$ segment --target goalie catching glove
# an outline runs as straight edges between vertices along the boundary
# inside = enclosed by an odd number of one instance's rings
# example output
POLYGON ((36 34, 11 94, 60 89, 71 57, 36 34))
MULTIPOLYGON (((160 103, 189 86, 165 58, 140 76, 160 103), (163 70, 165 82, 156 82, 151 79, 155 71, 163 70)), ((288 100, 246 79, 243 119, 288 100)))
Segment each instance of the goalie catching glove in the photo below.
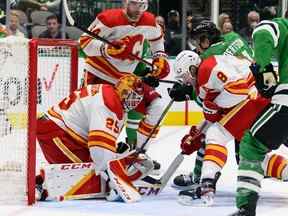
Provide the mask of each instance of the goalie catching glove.
POLYGON ((264 97, 268 98, 272 97, 277 86, 278 80, 278 78, 276 72, 275 72, 272 64, 271 63, 265 66, 263 72, 260 72, 260 65, 256 64, 258 63, 254 63, 250 65, 250 68, 256 81, 256 87, 261 95, 264 97))
POLYGON ((108 161, 107 167, 106 171, 101 173, 101 175, 104 179, 109 180, 110 192, 107 197, 107 200, 112 201, 123 201, 129 203, 135 202, 141 199, 141 196, 137 190, 137 189, 133 184, 134 181, 141 179, 148 175, 152 170, 154 166, 152 160, 145 154, 137 154, 135 150, 134 150, 126 154, 120 158, 113 160, 108 161))
POLYGON ((189 155, 198 150, 204 142, 205 138, 205 136, 196 126, 192 126, 190 130, 189 134, 186 135, 182 138, 181 143, 181 147, 183 154, 189 155))
MULTIPOLYGON (((109 56, 118 59, 125 61, 123 60, 129 60, 133 61, 136 59, 130 54, 132 54, 136 43, 142 43, 144 39, 143 36, 144 35, 137 34, 139 35, 131 36, 127 36, 120 40, 114 41, 111 43, 114 45, 108 44, 103 44, 102 48, 101 48, 103 57, 104 56, 109 56)), ((135 55, 136 55, 140 53, 136 53, 135 55)))

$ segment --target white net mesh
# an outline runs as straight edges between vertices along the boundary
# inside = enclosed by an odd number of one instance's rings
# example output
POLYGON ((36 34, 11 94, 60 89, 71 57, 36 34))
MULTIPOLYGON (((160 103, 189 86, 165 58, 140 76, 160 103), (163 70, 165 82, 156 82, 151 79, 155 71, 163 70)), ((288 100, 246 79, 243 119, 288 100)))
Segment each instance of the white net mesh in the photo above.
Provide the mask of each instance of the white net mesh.
MULTIPOLYGON (((27 121, 28 113, 28 74, 30 68, 29 63, 29 40, 13 37, 9 37, 4 39, 0 39, 0 183, 1 187, 0 194, 0 203, 27 202, 27 153, 28 149, 27 132, 28 125, 27 121)), ((47 110, 48 108, 58 102, 69 94, 70 90, 71 70, 71 48, 65 45, 53 45, 53 43, 43 46, 40 43, 36 52, 38 57, 37 78, 37 97, 33 103, 37 103, 37 115, 47 110)), ((36 163, 40 163, 39 158, 36 163)))
POLYGON ((27 84, 26 80, 28 72, 29 66, 28 64, 29 54, 28 40, 23 39, 15 40, 11 37, 0 40, 0 121, 0 174, 1 190, 0 201, 11 202, 14 200, 25 201, 26 185, 27 167, 26 163, 27 159, 27 91, 27 84), (11 197, 5 198, 11 193, 11 197))

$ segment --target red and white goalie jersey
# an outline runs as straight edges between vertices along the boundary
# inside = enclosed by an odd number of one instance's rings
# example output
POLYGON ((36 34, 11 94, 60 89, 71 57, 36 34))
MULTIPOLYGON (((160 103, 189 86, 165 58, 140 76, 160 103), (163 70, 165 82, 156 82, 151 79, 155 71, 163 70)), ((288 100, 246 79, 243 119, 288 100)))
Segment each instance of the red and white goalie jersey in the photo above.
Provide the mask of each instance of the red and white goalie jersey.
MULTIPOLYGON (((153 55, 161 54, 164 55, 164 43, 163 34, 160 26, 156 23, 155 16, 148 12, 144 12, 139 21, 135 23, 131 23, 122 9, 112 9, 101 12, 97 17, 88 29, 92 32, 110 41, 120 40, 128 36, 138 39, 133 48, 133 54, 142 57, 143 47, 145 39, 149 41, 151 51, 153 55)), ((132 61, 128 59, 124 60, 119 59, 109 56, 103 55, 102 48, 104 43, 86 34, 83 34, 80 39, 80 45, 87 57, 86 60, 85 70, 110 83, 114 83, 122 76, 126 73, 133 73, 138 63, 137 61, 132 61)))
POLYGON ((198 89, 199 93, 198 96, 201 101, 207 100, 212 101, 220 107, 223 108, 230 108, 251 97, 257 95, 257 91, 254 85, 254 78, 249 68, 250 62, 245 59, 240 59, 236 57, 232 56, 216 55, 217 56, 212 56, 202 62, 199 68, 197 81, 198 83, 198 89))
POLYGON ((125 119, 125 113, 118 95, 113 91, 113 87, 109 85, 88 85, 88 86, 80 89, 61 101, 58 105, 51 107, 48 111, 49 118, 68 133, 82 145, 86 145, 86 147, 98 146, 116 153, 116 140, 123 126, 125 119))
MULTIPOLYGON (((96 146, 115 152, 116 152, 116 141, 124 125, 127 115, 119 98, 112 86, 107 84, 99 84, 97 85, 89 85, 76 91, 68 97, 62 100, 59 104, 52 107, 48 110, 48 117, 68 134, 81 146, 88 148, 96 146)), ((161 113, 161 101, 158 96, 159 95, 153 93, 148 96, 147 97, 154 101, 146 107, 144 103, 140 103, 137 107, 136 110, 146 115, 144 119, 140 123, 138 129, 138 140, 137 145, 141 146, 147 137, 151 132, 161 113)), ((153 134, 154 138, 159 130, 158 128, 153 134)), ((144 94, 147 94, 145 89, 144 87, 144 94)), ((37 130, 40 134, 43 132, 37 130)))

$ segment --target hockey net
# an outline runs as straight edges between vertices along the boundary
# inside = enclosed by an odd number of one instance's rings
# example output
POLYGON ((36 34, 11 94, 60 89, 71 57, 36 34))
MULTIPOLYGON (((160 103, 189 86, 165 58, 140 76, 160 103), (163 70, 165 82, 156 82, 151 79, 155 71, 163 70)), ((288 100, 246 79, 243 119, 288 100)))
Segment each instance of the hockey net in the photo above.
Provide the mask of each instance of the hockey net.
POLYGON ((44 112, 52 105, 58 102, 71 92, 77 88, 77 80, 78 60, 77 43, 69 40, 30 40, 13 37, 8 37, 0 40, 0 183, 1 187, 0 192, 0 203, 26 203, 31 204, 35 202, 35 178, 36 156, 36 116, 44 112))

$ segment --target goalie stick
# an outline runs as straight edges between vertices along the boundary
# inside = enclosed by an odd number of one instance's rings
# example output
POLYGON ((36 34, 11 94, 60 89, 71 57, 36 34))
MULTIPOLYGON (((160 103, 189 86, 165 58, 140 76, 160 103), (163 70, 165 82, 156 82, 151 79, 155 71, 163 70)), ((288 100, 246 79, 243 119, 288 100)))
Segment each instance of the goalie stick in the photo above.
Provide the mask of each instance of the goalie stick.
MULTIPOLYGON (((67 19, 71 26, 77 27, 77 28, 91 36, 101 41, 114 47, 114 48, 118 48, 118 46, 117 46, 111 42, 104 38, 92 32, 81 26, 77 24, 71 14, 69 9, 67 0, 63 0, 63 5, 67 19)), ((138 61, 150 66, 152 68, 154 68, 154 66, 153 64, 138 56, 131 53, 130 56, 137 60, 138 61)))
POLYGON ((138 153, 142 153, 146 151, 144 149, 147 144, 151 138, 153 134, 156 130, 167 113, 174 102, 174 98, 173 100, 172 98, 166 107, 158 120, 156 124, 153 128, 149 135, 146 139, 145 141, 140 148, 136 149, 137 154, 138 153))

